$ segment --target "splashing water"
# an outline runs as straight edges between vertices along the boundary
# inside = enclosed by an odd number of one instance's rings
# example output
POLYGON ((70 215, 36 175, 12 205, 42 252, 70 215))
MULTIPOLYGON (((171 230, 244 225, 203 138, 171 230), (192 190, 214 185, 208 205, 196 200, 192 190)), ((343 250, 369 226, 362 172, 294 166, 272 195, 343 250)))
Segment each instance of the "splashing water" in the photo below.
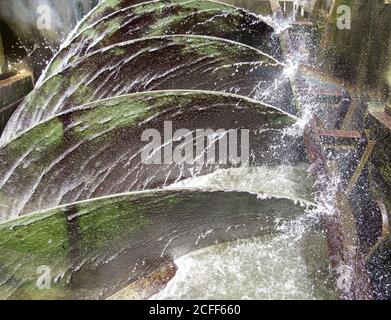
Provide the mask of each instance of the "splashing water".
MULTIPOLYGON (((319 225, 319 218, 321 214, 334 212, 336 189, 339 183, 339 177, 334 177, 330 183, 330 189, 327 194, 315 195, 317 205, 298 219, 282 224, 277 233, 253 239, 241 240, 211 247, 189 254, 175 261, 178 267, 177 275, 168 284, 165 289, 150 299, 337 299, 336 288, 329 266, 329 259, 325 236, 319 225)), ((278 197, 277 193, 283 192, 285 197, 313 201, 311 191, 316 183, 308 178, 306 166, 281 166, 251 168, 247 170, 239 169, 219 170, 212 174, 183 181, 174 186, 179 187, 211 187, 231 189, 259 193, 261 198, 263 192, 278 197)), ((303 135, 304 129, 320 105, 312 95, 312 83, 306 92, 295 92, 300 106, 298 121, 286 130, 285 135, 298 137, 303 135)), ((274 83, 277 87, 286 81, 295 81, 299 72, 299 65, 308 62, 309 56, 298 52, 289 52, 286 58, 284 72, 274 83)), ((275 28, 275 36, 279 35, 292 27, 291 20, 278 21, 270 17, 262 18, 275 28)), ((264 101, 272 92, 257 90, 256 99, 264 101)), ((294 46, 298 48, 305 48, 305 39, 298 37, 294 46)))
POLYGON ((175 262, 179 268, 177 274, 164 290, 150 299, 313 299, 335 299, 335 294, 328 266, 328 259, 324 235, 317 229, 316 216, 308 216, 280 226, 278 233, 254 239, 243 240, 207 248, 182 257, 175 262))
POLYGON ((275 31, 275 34, 278 35, 287 30, 291 27, 292 20, 287 18, 283 19, 280 19, 275 16, 269 15, 259 15, 260 18, 271 26, 272 26, 275 31))
MULTIPOLYGON (((191 253, 176 260, 178 270, 176 275, 161 292, 150 299, 332 299, 336 298, 334 285, 329 269, 327 247, 325 237, 319 225, 319 211, 315 209, 306 209, 304 215, 293 221, 281 223, 276 233, 252 239, 242 240, 214 246, 191 253)), ((309 188, 311 181, 307 178, 306 165, 293 167, 285 166, 219 170, 206 176, 193 178, 177 183, 175 187, 221 188, 260 193, 276 193, 276 190, 283 192, 285 197, 310 199, 309 188)))
POLYGON ((294 166, 283 165, 277 166, 265 166, 246 168, 220 169, 210 174, 203 176, 199 176, 187 179, 170 186, 170 188, 206 188, 214 188, 226 190, 243 191, 257 194, 261 197, 269 196, 286 198, 298 200, 304 205, 314 205, 312 201, 311 192, 312 185, 307 172, 308 166, 305 164, 294 166))

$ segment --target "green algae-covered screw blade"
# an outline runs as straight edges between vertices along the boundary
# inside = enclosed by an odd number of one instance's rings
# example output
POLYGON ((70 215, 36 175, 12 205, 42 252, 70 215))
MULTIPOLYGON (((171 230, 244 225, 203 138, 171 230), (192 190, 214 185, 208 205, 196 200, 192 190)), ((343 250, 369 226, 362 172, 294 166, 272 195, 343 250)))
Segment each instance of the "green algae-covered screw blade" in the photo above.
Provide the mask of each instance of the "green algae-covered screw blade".
MULTIPOLYGON (((167 4, 167 5, 174 4, 185 4, 192 0, 150 0, 152 1, 144 0, 102 0, 89 14, 85 16, 81 22, 78 25, 70 36, 70 40, 71 39, 85 30, 100 22, 102 20, 106 19, 120 11, 124 11, 133 6, 146 4, 151 3, 152 5, 167 4)), ((211 2, 215 2, 214 6, 220 5, 224 5, 227 7, 233 4, 228 4, 233 0, 224 0, 222 1, 209 1, 211 2)), ((201 9, 206 6, 202 4, 202 1, 198 1, 200 2, 199 8, 201 9)), ((212 7, 212 4, 208 5, 212 7)))
MULTIPOLYGON (((296 154, 296 152, 289 153, 289 148, 297 148, 297 140, 290 141, 283 131, 295 122, 294 117, 259 102, 234 95, 214 92, 192 91, 162 91, 133 94, 99 101, 65 112, 37 125, 33 128, 0 148, 0 217, 4 219, 68 203, 112 194, 158 187, 191 175, 196 167, 200 175, 215 170, 219 163, 212 165, 193 163, 180 164, 173 162, 165 163, 162 156, 159 163, 147 164, 142 158, 142 151, 148 143, 141 140, 144 130, 155 129, 163 138, 165 134, 165 122, 172 122, 172 132, 185 128, 193 133, 188 143, 196 145, 196 130, 243 129, 249 130, 249 151, 252 156, 249 160, 256 164, 277 163, 286 160, 281 154, 296 154)), ((173 150, 182 141, 172 141, 173 150)))
POLYGON ((224 4, 206 0, 191 0, 185 2, 181 1, 161 2, 148 2, 126 8, 99 20, 76 36, 59 52, 46 71, 45 79, 60 71, 72 61, 85 55, 107 46, 126 41, 153 36, 188 34, 219 37, 235 41, 252 46, 276 58, 281 59, 278 38, 273 36, 274 30, 257 16, 241 9, 224 4))
POLYGON ((230 92, 256 98, 266 103, 291 113, 295 112, 290 83, 284 73, 284 66, 272 58, 251 47, 219 38, 200 36, 164 36, 134 40, 98 50, 73 63, 60 73, 47 79, 44 83, 33 91, 18 108, 8 123, 0 141, 5 142, 22 131, 50 117, 73 107, 105 98, 136 92, 157 90, 180 89, 208 90, 230 92))
POLYGON ((273 233, 281 221, 288 221, 302 214, 304 209, 290 200, 273 198, 261 200, 255 195, 237 192, 186 190, 165 190, 133 193, 87 201, 32 214, 0 225, 0 299, 96 299, 105 298, 170 261, 190 252, 216 243, 273 233))

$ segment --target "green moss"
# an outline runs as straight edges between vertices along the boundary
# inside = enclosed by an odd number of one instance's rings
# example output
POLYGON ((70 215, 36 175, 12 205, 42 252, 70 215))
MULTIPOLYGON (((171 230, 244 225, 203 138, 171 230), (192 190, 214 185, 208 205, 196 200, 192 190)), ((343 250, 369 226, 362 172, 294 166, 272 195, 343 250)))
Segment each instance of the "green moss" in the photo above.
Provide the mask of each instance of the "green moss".
POLYGON ((240 48, 232 43, 226 42, 222 42, 211 39, 206 41, 206 39, 201 37, 191 37, 187 38, 181 37, 177 37, 179 38, 174 38, 174 42, 179 46, 181 46, 182 53, 185 55, 192 55, 196 52, 201 56, 206 56, 210 58, 221 58, 224 63, 228 65, 235 62, 239 56, 244 60, 246 56, 246 47, 240 48))
MULTIPOLYGON (((226 103, 228 96, 210 93, 206 94, 188 91, 174 91, 170 92, 162 92, 137 94, 104 100, 99 103, 99 108, 93 108, 87 112, 77 113, 72 117, 74 122, 80 124, 73 128, 74 132, 78 139, 89 138, 112 131, 130 127, 158 113, 163 109, 172 107, 174 105, 180 108, 185 109, 198 102, 200 105, 204 104, 208 104, 215 99, 221 99, 222 104, 226 103)), ((293 120, 288 117, 282 117, 280 112, 269 109, 268 114, 270 121, 277 125, 292 123, 293 120)), ((262 110, 266 107, 262 104, 254 104, 248 103, 245 99, 241 102, 249 107, 258 107, 262 110)), ((92 103, 91 106, 97 105, 92 103)))
MULTIPOLYGON (((103 159, 99 158, 100 150, 122 153, 130 147, 135 157, 142 146, 141 140, 137 141, 137 136, 141 138, 140 123, 147 125, 148 120, 163 121, 166 115, 172 115, 181 110, 183 114, 207 107, 218 111, 218 108, 237 110, 248 109, 259 117, 259 128, 280 129, 293 123, 295 118, 259 102, 234 95, 204 91, 174 91, 155 91, 126 95, 94 102, 64 113, 39 124, 11 142, 4 148, 0 150, 2 161, 0 176, 4 184, 1 189, 6 199, 14 200, 2 208, 1 214, 7 216, 14 214, 25 214, 37 209, 55 206, 65 201, 70 202, 82 199, 95 190, 93 186, 84 181, 85 177, 99 173, 102 175, 109 174, 108 167, 117 161, 116 155, 105 154, 103 159), (132 146, 127 146, 125 141, 129 136, 135 139, 132 146), (79 196, 73 191, 63 194, 70 188, 75 191, 79 188, 84 191, 79 196), (118 141, 122 141, 118 146, 118 141)), ((103 195, 106 191, 102 187, 98 194, 103 195)), ((121 190, 128 191, 124 185, 121 190)))
POLYGON ((88 112, 76 115, 74 121, 83 124, 74 128, 74 132, 78 138, 86 138, 115 129, 117 130, 135 125, 139 119, 146 118, 153 113, 148 109, 148 104, 140 99, 135 99, 132 101, 126 101, 126 99, 119 99, 118 104, 110 105, 110 101, 106 106, 106 101, 102 102, 102 107, 97 109, 93 112, 88 112))
MULTIPOLYGON (((75 136, 79 139, 89 138, 115 130, 130 127, 141 121, 159 113, 163 109, 171 107, 174 105, 184 109, 197 103, 202 104, 209 104, 217 99, 223 104, 229 101, 238 99, 228 95, 209 92, 175 91, 159 91, 152 93, 147 92, 140 94, 136 94, 103 100, 96 103, 91 103, 85 112, 74 112, 71 117, 73 123, 79 124, 75 126, 72 125, 75 136)), ((61 118, 54 118, 46 122, 40 124, 7 145, 6 150, 7 154, 12 155, 12 160, 24 154, 28 150, 32 149, 30 153, 36 157, 43 157, 51 159, 50 154, 62 146, 65 128, 61 118)), ((293 120, 288 116, 282 115, 281 112, 266 107, 260 103, 250 102, 243 98, 240 102, 250 108, 255 107, 266 110, 271 124, 279 125, 285 123, 291 123, 293 120)), ((80 98, 79 105, 88 100, 87 96, 91 94, 91 88, 81 86, 77 94, 80 98)), ((42 163, 50 163, 50 161, 42 163)))
POLYGON ((169 30, 170 26, 171 25, 177 23, 181 23, 186 16, 183 15, 179 16, 174 15, 165 17, 159 19, 148 28, 144 34, 144 36, 157 36, 164 35, 167 30, 169 30))
POLYGON ((3 282, 0 286, 0 299, 62 299, 75 297, 75 294, 89 296, 93 295, 94 291, 74 292, 67 281, 69 275, 75 263, 81 262, 88 263, 89 259, 114 252, 118 252, 131 245, 131 237, 147 229, 153 223, 148 216, 152 202, 158 200, 162 208, 170 208, 174 203, 170 200, 180 195, 174 191, 168 191, 168 195, 160 192, 142 193, 129 194, 116 197, 98 199, 74 205, 36 213, 7 222, 0 225, 0 278, 3 282), (42 266, 50 268, 52 279, 58 279, 51 282, 51 288, 47 290, 40 290, 37 286, 37 281, 40 275, 39 270, 42 266), (78 256, 73 256, 76 249, 78 256), (168 206, 164 205, 168 199, 168 206))
MULTIPOLYGON (((159 38, 150 38, 139 40, 123 45, 119 45, 101 53, 98 57, 92 56, 82 60, 78 63, 46 81, 29 97, 24 106, 32 116, 30 122, 43 120, 51 115, 92 101, 101 96, 107 97, 114 96, 122 87, 116 75, 112 75, 110 60, 114 64, 120 65, 122 73, 117 76, 126 81, 126 72, 130 72, 131 67, 138 68, 140 63, 147 66, 150 55, 157 54, 142 51, 141 46, 148 46, 160 48, 164 52, 164 45, 168 47, 167 54, 162 57, 161 63, 178 58, 170 55, 177 55, 180 49, 183 54, 180 60, 189 63, 202 57, 210 61, 214 60, 217 65, 215 67, 222 73, 227 73, 230 77, 235 69, 234 62, 245 62, 264 61, 263 68, 269 68, 272 75, 278 72, 281 66, 272 59, 253 49, 234 43, 208 37, 190 36, 172 36, 159 38), (118 83, 115 90, 102 94, 99 87, 102 81, 108 81, 104 78, 109 76, 115 79, 109 84, 114 86, 113 82, 118 83), (33 110, 45 108, 38 119, 33 110), (104 63, 103 70, 98 70, 95 64, 100 64, 100 60, 104 63), (127 55, 135 56, 134 60, 126 60, 127 55)), ((179 82, 178 75, 172 81, 179 82)), ((128 91, 136 90, 137 88, 130 87, 128 91)), ((134 75, 128 81, 134 81, 134 75)), ((166 70, 162 67, 162 73, 166 70)))
MULTIPOLYGON (((155 23, 151 24, 145 32, 143 37, 150 36, 160 36, 168 33, 172 34, 171 30, 184 30, 184 33, 189 34, 193 34, 192 29, 184 29, 183 25, 192 21, 204 21, 208 20, 207 17, 213 18, 215 22, 218 20, 217 16, 223 12, 226 15, 231 14, 230 22, 225 22, 229 19, 225 18, 217 23, 209 23, 207 33, 210 34, 219 34, 223 30, 231 30, 237 25, 232 23, 232 17, 244 18, 229 7, 225 8, 224 12, 221 8, 212 8, 205 10, 197 10, 197 16, 194 15, 194 10, 197 5, 190 4, 192 5, 183 6, 177 14, 159 18, 155 23), (211 29, 212 25, 215 29, 211 29)), ((191 27, 195 27, 193 23, 191 27)))
POLYGON ((205 10, 231 10, 236 8, 225 4, 207 0, 196 0, 192 1, 186 0, 171 0, 173 1, 162 2, 164 1, 148 3, 143 3, 134 7, 133 12, 134 14, 139 15, 156 11, 157 12, 161 10, 165 7, 168 7, 178 5, 184 9, 191 9, 198 12, 205 10))
POLYGON ((46 81, 44 86, 34 89, 31 94, 28 95, 23 104, 24 108, 30 117, 34 117, 35 110, 44 109, 47 104, 48 96, 52 95, 60 90, 63 79, 61 75, 56 75, 49 80, 51 81, 46 81))
POLYGON ((61 66, 63 61, 63 57, 60 52, 59 56, 57 56, 51 61, 45 74, 47 76, 45 76, 46 78, 51 75, 52 75, 58 70, 60 70, 60 66, 61 66))
POLYGON ((79 233, 78 239, 71 235, 72 228, 67 216, 73 206, 35 213, 0 225, 0 279, 11 279, 0 287, 0 298, 24 299, 55 298, 65 298, 71 294, 68 284, 62 277, 56 282, 52 282, 51 290, 39 290, 36 285, 39 274, 37 270, 42 266, 50 267, 52 277, 57 278, 62 274, 67 274, 72 266, 72 260, 71 247, 78 250, 80 259, 84 260, 95 255, 101 255, 107 252, 119 250, 128 244, 130 236, 148 226, 152 222, 142 214, 148 205, 138 204, 135 200, 148 202, 155 198, 154 194, 146 197, 129 195, 111 199, 105 199, 87 202, 78 205, 75 214, 76 227, 79 233))
POLYGON ((94 252, 110 251, 114 248, 124 246, 128 241, 132 235, 136 234, 151 225, 151 220, 144 215, 143 206, 136 203, 132 203, 127 201, 120 201, 107 201, 92 211, 87 207, 80 206, 78 214, 82 215, 77 219, 80 236, 79 248, 82 255, 92 254, 94 252))
POLYGON ((102 32, 106 34, 112 34, 114 33, 121 28, 123 20, 119 18, 111 18, 113 19, 104 20, 106 21, 104 25, 104 30, 101 29, 103 28, 90 28, 86 30, 87 34, 86 32, 85 36, 83 32, 83 38, 85 39, 86 37, 92 39, 96 39, 96 38, 101 36, 102 32))
MULTIPOLYGON (((44 291, 38 289, 36 283, 39 277, 38 268, 42 266, 47 266, 51 268, 53 275, 61 274, 68 267, 68 244, 66 224, 63 216, 44 213, 42 215, 38 215, 22 218, 19 220, 0 225, 0 278, 12 276, 6 284, 0 287, 0 299, 8 298, 14 296, 16 290, 25 292, 22 297, 17 296, 13 298, 38 298, 44 291)), ((57 290, 63 285, 60 283, 53 283, 53 290, 57 290)))
POLYGON ((94 91, 93 93, 93 89, 86 85, 79 85, 77 89, 73 95, 72 94, 72 99, 70 99, 72 106, 77 107, 75 106, 80 106, 91 101, 91 96, 92 98, 94 91))
POLYGON ((230 11, 234 11, 238 9, 234 7, 220 2, 210 1, 202 1, 196 0, 191 2, 185 3, 186 7, 194 9, 198 11, 199 12, 211 10, 224 10, 228 13, 230 11))
MULTIPOLYGON (((206 0, 195 0, 191 1, 170 1, 148 2, 142 3, 117 12, 108 19, 100 19, 97 23, 86 28, 75 37, 68 46, 63 49, 55 60, 56 61, 46 74, 46 78, 59 70, 57 60, 61 60, 65 57, 70 58, 67 64, 74 61, 92 51, 124 41, 146 37, 168 34, 203 34, 214 35, 218 37, 225 33, 231 37, 237 32, 246 44, 246 40, 257 47, 256 34, 260 34, 259 47, 264 48, 262 36, 263 31, 258 24, 246 25, 247 21, 256 21, 254 17, 247 13, 229 5, 206 0)), ((99 13, 95 13, 87 20, 93 20, 98 17, 99 13)), ((132 0, 129 5, 135 4, 132 0)), ((120 5, 125 7, 124 3, 120 5)))
POLYGON ((126 50, 125 49, 120 47, 118 47, 114 48, 111 52, 116 56, 122 56, 126 54, 126 50))
MULTIPOLYGON (((189 218, 194 217, 199 225, 204 223, 206 228, 211 227, 207 224, 215 221, 212 212, 222 224, 218 225, 219 230, 224 230, 232 217, 246 215, 258 215, 261 231, 243 229, 244 235, 252 236, 256 233, 270 232, 276 228, 275 219, 290 220, 303 213, 303 208, 286 199, 277 199, 259 200, 256 196, 246 193, 207 192, 191 190, 162 190, 123 194, 90 200, 36 213, 0 224, 0 299, 34 299, 43 298, 54 299, 93 298, 112 293, 131 281, 135 281, 166 261, 161 255, 161 251, 167 242, 159 240, 168 236, 166 228, 170 225, 178 229, 172 232, 185 240, 192 232, 189 218), (37 281, 40 274, 36 272, 40 266, 50 267, 52 280, 50 290, 38 290, 37 281), (146 262, 140 268, 134 276, 132 269, 141 261, 146 262), (146 250, 140 258, 139 246, 145 246, 146 250), (212 202, 214 207, 212 211, 203 204, 212 202)), ((180 250, 191 250, 197 246, 192 240, 187 247, 180 250)), ((229 241, 229 235, 223 235, 221 241, 229 241)), ((211 237, 210 244, 214 241, 211 237)))
POLYGON ((166 4, 162 2, 153 2, 151 3, 144 3, 140 5, 134 7, 134 9, 132 9, 133 14, 137 15, 141 15, 155 11, 160 11, 166 4))
POLYGON ((18 157, 26 152, 26 150, 32 149, 31 153, 35 155, 39 155, 44 149, 45 156, 49 156, 51 151, 59 147, 63 141, 64 130, 63 129, 63 123, 58 119, 53 119, 52 121, 46 122, 41 125, 35 127, 28 132, 28 134, 22 135, 18 138, 9 143, 6 147, 6 152, 14 158, 18 157))
POLYGON ((390 185, 391 183, 391 166, 386 166, 381 168, 380 167, 380 172, 384 180, 385 181, 389 183, 390 185))
POLYGON ((94 9, 93 13, 82 22, 79 26, 77 30, 83 30, 95 21, 99 20, 98 19, 106 14, 108 14, 124 7, 126 4, 131 5, 132 2, 137 3, 141 2, 138 0, 129 0, 125 2, 124 0, 104 0, 106 1, 101 1, 94 9))

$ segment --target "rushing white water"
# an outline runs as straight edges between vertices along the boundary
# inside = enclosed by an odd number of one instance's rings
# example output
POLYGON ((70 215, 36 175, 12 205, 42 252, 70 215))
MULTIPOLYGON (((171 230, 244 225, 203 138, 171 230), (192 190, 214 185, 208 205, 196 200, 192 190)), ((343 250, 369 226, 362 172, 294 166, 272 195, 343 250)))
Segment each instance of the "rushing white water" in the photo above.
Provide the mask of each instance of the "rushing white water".
POLYGON ((150 299, 278 299, 332 299, 336 298, 331 275, 329 271, 327 251, 324 236, 317 226, 317 218, 307 216, 281 226, 278 233, 259 238, 238 241, 203 249, 182 257, 175 261, 178 267, 178 271, 176 275, 163 290, 150 299))
MULTIPOLYGON (((303 209, 304 215, 293 221, 281 224, 276 233, 257 238, 237 241, 210 247, 191 253, 176 260, 178 270, 176 275, 161 292, 150 299, 332 299, 336 298, 334 285, 330 274, 326 242, 324 235, 319 225, 318 216, 315 211, 310 212, 303 209)), ((251 168, 244 172, 245 169, 238 169, 220 170, 206 176, 188 179, 175 185, 177 187, 206 187, 230 189, 261 193, 279 193, 283 192, 285 197, 300 197, 304 199, 309 198, 309 189, 310 181, 307 177, 306 165, 294 167, 284 166, 251 168)))
POLYGON ((278 166, 264 166, 247 168, 221 169, 204 176, 199 176, 187 179, 170 186, 176 188, 206 188, 215 188, 221 190, 230 190, 250 192, 257 194, 261 197, 268 196, 295 199, 305 205, 312 204, 311 189, 312 191, 312 182, 308 175, 307 170, 308 166, 305 164, 295 166, 282 165, 278 166))

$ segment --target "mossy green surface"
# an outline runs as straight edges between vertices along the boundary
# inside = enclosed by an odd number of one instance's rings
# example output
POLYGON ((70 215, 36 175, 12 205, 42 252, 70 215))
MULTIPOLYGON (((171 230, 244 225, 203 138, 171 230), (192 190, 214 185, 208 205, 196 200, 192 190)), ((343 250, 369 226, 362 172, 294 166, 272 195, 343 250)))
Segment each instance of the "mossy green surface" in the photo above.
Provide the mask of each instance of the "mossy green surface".
MULTIPOLYGON (((44 291, 37 288, 37 283, 39 275, 38 268, 42 266, 50 266, 53 273, 59 275, 68 267, 68 254, 69 246, 66 225, 64 216, 51 213, 44 213, 33 216, 25 217, 17 221, 12 221, 6 224, 0 225, 0 277, 2 281, 0 288, 0 298, 20 298, 17 293, 18 290, 25 291, 24 298, 39 298, 44 291)), ((64 285, 60 283, 53 283, 53 289, 56 291, 64 285)), ((63 293, 56 293, 61 296, 63 293)))
POLYGON ((272 36, 274 30, 258 17, 241 9, 225 4, 207 0, 194 0, 184 1, 155 1, 143 3, 120 10, 88 27, 74 37, 57 55, 45 73, 46 78, 60 71, 67 65, 85 55, 107 46, 122 42, 140 38, 173 34, 187 34, 215 36, 237 41, 253 46, 273 56, 277 56, 279 51, 279 45, 272 36))
POLYGON ((81 255, 88 255, 94 253, 99 254, 103 248, 108 251, 113 247, 123 246, 124 239, 129 239, 132 234, 144 229, 147 230, 152 223, 150 219, 145 216, 145 212, 147 212, 147 207, 154 199, 153 195, 148 196, 141 196, 137 202, 132 203, 120 201, 117 202, 109 200, 102 204, 91 213, 89 205, 81 206, 77 214, 82 214, 78 219, 78 225, 80 236, 79 250, 81 255))
POLYGON ((257 196, 246 193, 192 190, 162 190, 132 193, 89 200, 33 214, 0 224, 0 299, 99 299, 114 293, 158 267, 170 257, 175 258, 192 250, 212 244, 216 241, 225 241, 275 231, 281 220, 289 220, 303 213, 303 208, 286 199, 271 199, 259 200, 257 196), (40 266, 50 271, 50 286, 46 289, 38 287, 41 274, 40 266), (242 230, 227 233, 225 229, 239 217, 245 223, 242 230), (216 231, 210 236, 200 244, 196 240, 204 230, 209 230, 212 223, 216 231), (175 239, 173 247, 166 252, 168 245, 175 239), (205 207, 206 202, 211 204, 205 207))
POLYGON ((391 6, 382 4, 377 1, 368 1, 362 2, 350 0, 336 0, 333 11, 329 17, 327 12, 323 12, 324 20, 320 19, 316 20, 320 27, 318 28, 321 47, 319 51, 320 57, 325 63, 325 69, 329 70, 331 74, 337 77, 357 90, 367 93, 376 98, 383 98, 388 96, 388 88, 386 78, 387 69, 388 71, 391 43, 391 6), (349 19, 345 12, 337 13, 337 9, 342 5, 348 6, 351 14, 350 29, 342 29, 338 28, 337 20, 342 17, 342 13, 345 13, 345 17, 349 19))
MULTIPOLYGON (((53 121, 45 123, 31 130, 29 135, 22 135, 7 146, 6 156, 3 152, 3 157, 0 162, 4 166, 8 160, 10 165, 13 160, 13 166, 23 166, 24 176, 26 179, 35 177, 37 173, 44 172, 54 160, 56 156, 60 151, 63 145, 64 132, 63 127, 63 123, 57 119, 54 119, 53 121), (28 154, 31 159, 39 159, 39 161, 29 161, 24 156, 28 154)), ((4 172, 2 179, 7 175, 7 172, 4 172)), ((12 170, 9 166, 7 170, 12 170)))
MULTIPOLYGON (((16 113, 5 130, 4 137, 13 136, 52 116, 86 103, 123 94, 144 91, 168 89, 193 89, 227 91, 234 87, 238 94, 251 96, 256 94, 256 86, 259 90, 268 89, 274 82, 275 78, 283 75, 283 65, 272 58, 253 48, 218 38, 198 36, 165 36, 141 39, 119 44, 89 55, 70 65, 60 73, 49 78, 33 91, 19 108, 20 112, 16 113), (205 81, 205 71, 209 74, 208 81, 205 81)), ((290 88, 288 84, 275 89, 287 93, 282 96, 269 94, 271 100, 266 102, 287 111, 291 108, 291 94, 290 88)))
POLYGON ((8 152, 13 155, 18 156, 26 152, 26 150, 32 149, 32 152, 38 151, 41 149, 45 149, 49 153, 51 148, 55 148, 61 144, 64 133, 63 128, 63 124, 60 120, 54 119, 53 121, 47 122, 33 129, 28 136, 26 135, 22 135, 12 143, 8 145, 8 152))
MULTIPOLYGON (((138 10, 139 13, 143 13, 147 10, 151 10, 151 8, 160 8, 163 4, 168 5, 173 4, 186 4, 190 0, 162 0, 158 1, 142 0, 105 0, 100 3, 78 26, 76 32, 80 32, 93 24, 99 20, 117 11, 133 6, 141 6, 138 10), (142 4, 150 2, 151 3, 146 6, 142 4)), ((205 1, 200 1, 200 4, 195 4, 196 8, 201 9, 206 9, 212 7, 214 8, 219 5, 222 6, 223 0, 220 4, 216 3, 212 3, 215 1, 209 1, 209 3, 203 2, 205 1)))
MULTIPOLYGON (((141 140, 140 123, 148 129, 148 122, 153 120, 160 121, 171 114, 191 113, 199 110, 210 109, 212 114, 220 110, 230 110, 232 115, 240 110, 246 110, 257 119, 257 127, 278 131, 294 123, 296 118, 259 102, 239 96, 224 93, 201 91, 172 90, 174 91, 158 91, 132 94, 98 101, 73 109, 40 123, 4 146, 0 150, 0 190, 6 202, 0 208, 0 216, 4 219, 55 206, 71 201, 82 200, 96 190, 100 195, 108 195, 111 189, 106 190, 108 185, 115 189, 117 181, 132 174, 132 168, 125 165, 134 155, 135 161, 143 144, 141 140), (113 180, 109 174, 112 167, 117 165, 120 157, 125 152, 130 152, 122 168, 122 176, 113 180), (96 181, 100 181, 96 173, 106 176, 109 181, 101 185, 97 191, 98 186, 93 186, 96 181), (76 191, 80 187, 84 192, 80 194, 76 191), (101 151, 107 152, 104 156, 101 151)), ((262 133, 262 144, 273 131, 262 133)), ((129 184, 125 184, 120 188, 131 187, 136 180, 129 180, 129 184)), ((120 189, 124 192, 131 191, 127 189, 120 189)))
POLYGON ((350 8, 352 8, 352 2, 355 0, 335 0, 334 3, 334 7, 332 13, 331 11, 330 20, 334 23, 336 23, 338 16, 339 18, 338 12, 338 8, 341 6, 347 6, 350 8))
MULTIPOLYGON (((101 255, 122 250, 132 235, 148 227, 151 222, 144 214, 148 211, 148 206, 159 198, 164 203, 166 195, 157 193, 149 194, 136 194, 87 202, 37 213, 4 223, 0 225, 0 278, 4 281, 0 286, 0 299, 10 298, 37 299, 47 296, 51 298, 70 298, 76 294, 72 291, 69 276, 80 263, 89 263, 101 255), (38 272, 40 267, 50 267, 52 280, 51 289, 38 289, 37 284, 40 273, 38 272), (72 227, 77 230, 77 238, 72 233, 72 227), (77 256, 73 255, 76 250, 77 256)), ((173 192, 174 196, 179 196, 179 193, 173 192)))

